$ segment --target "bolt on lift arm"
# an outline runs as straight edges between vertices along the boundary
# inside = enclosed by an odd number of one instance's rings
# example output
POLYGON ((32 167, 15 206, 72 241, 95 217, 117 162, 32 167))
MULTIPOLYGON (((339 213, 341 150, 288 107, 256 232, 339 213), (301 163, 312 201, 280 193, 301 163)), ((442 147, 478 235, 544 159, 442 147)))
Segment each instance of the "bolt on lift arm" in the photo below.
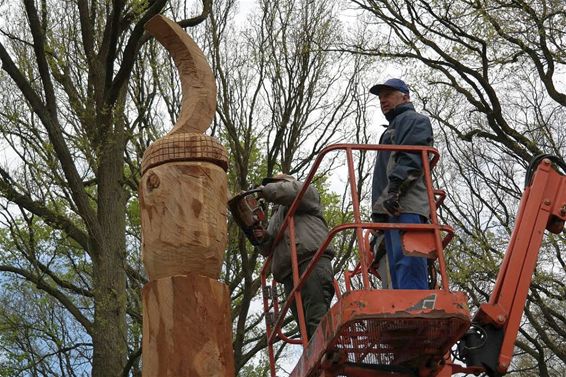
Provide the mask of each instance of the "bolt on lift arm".
POLYGON ((526 178, 526 185, 520 205, 511 239, 496 281, 495 287, 488 303, 482 304, 473 319, 470 331, 463 337, 458 346, 460 355, 469 367, 474 366, 484 368, 489 376, 501 376, 506 373, 511 361, 514 346, 536 264, 545 229, 552 233, 559 234, 563 230, 566 217, 566 176, 559 173, 553 165, 552 160, 566 172, 564 161, 553 156, 542 155, 535 158, 529 167, 526 178))

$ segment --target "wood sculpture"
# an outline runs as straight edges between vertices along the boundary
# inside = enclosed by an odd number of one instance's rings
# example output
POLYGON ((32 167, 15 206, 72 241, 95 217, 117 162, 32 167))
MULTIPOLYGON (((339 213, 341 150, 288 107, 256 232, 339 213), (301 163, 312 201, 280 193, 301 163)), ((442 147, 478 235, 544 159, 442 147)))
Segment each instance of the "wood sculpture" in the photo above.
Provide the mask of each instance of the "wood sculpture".
POLYGON ((158 14, 147 22, 145 27, 170 53, 178 70, 182 87, 182 107, 174 129, 148 147, 142 161, 142 176, 139 190, 142 231, 142 257, 149 279, 143 290, 143 346, 142 357, 144 377, 190 377, 234 376, 234 367, 231 330, 230 300, 227 286, 218 281, 227 240, 226 210, 227 194, 227 157, 225 149, 215 138, 203 134, 213 121, 216 104, 216 87, 213 74, 202 52, 190 37, 174 22, 158 14))

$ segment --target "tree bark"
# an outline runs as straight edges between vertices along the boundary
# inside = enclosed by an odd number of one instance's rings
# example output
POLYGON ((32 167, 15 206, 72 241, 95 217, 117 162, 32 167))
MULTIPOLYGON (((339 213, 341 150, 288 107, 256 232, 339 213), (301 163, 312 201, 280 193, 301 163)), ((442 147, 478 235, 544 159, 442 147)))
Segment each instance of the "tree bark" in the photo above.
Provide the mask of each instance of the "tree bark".
MULTIPOLYGON (((123 129, 120 119, 114 119, 114 127, 115 131, 112 138, 108 138, 101 151, 97 175, 98 179, 98 222, 100 226, 102 237, 94 242, 97 248, 93 265, 93 280, 95 303, 95 311, 92 337, 93 341, 93 377, 121 377, 127 361, 128 349, 128 343, 126 316, 127 303, 125 230, 126 224, 126 194, 122 185, 124 159, 123 154, 123 129)), ((112 124, 109 116, 105 121, 112 124)))

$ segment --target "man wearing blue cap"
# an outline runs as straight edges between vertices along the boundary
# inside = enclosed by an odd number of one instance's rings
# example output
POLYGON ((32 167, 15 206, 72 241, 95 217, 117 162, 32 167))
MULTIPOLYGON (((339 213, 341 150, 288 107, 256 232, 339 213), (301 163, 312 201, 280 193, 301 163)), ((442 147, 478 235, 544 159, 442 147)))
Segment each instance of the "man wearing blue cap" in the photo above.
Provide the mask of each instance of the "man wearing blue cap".
MULTIPOLYGON (((430 215, 427 192, 424 180, 420 153, 381 151, 376 156, 372 186, 372 221, 377 222, 400 223, 426 223, 430 215)), ((430 119, 416 111, 410 100, 410 91, 405 82, 397 78, 393 78, 372 87, 369 92, 378 96, 381 109, 389 124, 380 139, 380 144, 397 145, 409 145, 432 146, 433 137, 430 119)), ((388 266, 390 281, 384 286, 396 289, 428 289, 427 258, 407 256, 403 255, 399 230, 384 231, 384 240, 388 266)))

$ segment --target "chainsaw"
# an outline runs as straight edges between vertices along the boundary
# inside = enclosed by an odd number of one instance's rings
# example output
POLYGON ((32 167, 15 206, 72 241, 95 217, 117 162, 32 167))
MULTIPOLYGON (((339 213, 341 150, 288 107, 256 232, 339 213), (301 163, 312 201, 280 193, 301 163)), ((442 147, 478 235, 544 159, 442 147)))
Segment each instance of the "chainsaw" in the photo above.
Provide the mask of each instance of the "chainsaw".
POLYGON ((265 229, 266 225, 266 216, 263 208, 264 204, 263 200, 258 198, 257 194, 262 190, 259 188, 241 192, 228 201, 228 206, 234 220, 244 233, 253 246, 258 246, 261 242, 261 240, 254 236, 254 229, 260 228, 265 229))

